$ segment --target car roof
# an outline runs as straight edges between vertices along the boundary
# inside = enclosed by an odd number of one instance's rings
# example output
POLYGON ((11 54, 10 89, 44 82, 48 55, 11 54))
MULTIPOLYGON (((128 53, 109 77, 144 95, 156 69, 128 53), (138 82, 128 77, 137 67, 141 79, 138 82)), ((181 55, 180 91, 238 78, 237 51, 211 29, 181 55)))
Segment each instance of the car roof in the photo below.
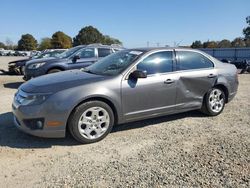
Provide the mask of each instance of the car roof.
POLYGON ((78 47, 95 47, 110 48, 114 48, 119 49, 124 48, 120 45, 116 44, 109 45, 105 45, 100 43, 92 43, 94 44, 83 45, 75 46, 78 47))
POLYGON ((161 50, 185 50, 200 51, 195 49, 190 48, 178 47, 143 47, 141 48, 133 48, 129 50, 131 50, 147 52, 161 50))

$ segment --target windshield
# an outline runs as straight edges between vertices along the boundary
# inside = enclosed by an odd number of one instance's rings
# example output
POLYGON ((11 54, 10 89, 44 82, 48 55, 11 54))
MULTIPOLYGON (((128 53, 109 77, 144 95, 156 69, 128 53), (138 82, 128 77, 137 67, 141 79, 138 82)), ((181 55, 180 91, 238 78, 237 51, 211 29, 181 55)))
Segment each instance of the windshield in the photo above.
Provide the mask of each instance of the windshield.
POLYGON ((102 59, 90 66, 83 70, 86 72, 103 75, 118 75, 134 62, 143 52, 142 51, 130 50, 124 50, 117 52, 102 59))
POLYGON ((81 46, 79 46, 71 48, 59 55, 58 54, 59 59, 60 57, 61 59, 70 57, 70 56, 80 49, 84 47, 81 46))
POLYGON ((46 52, 34 57, 36 59, 43 58, 54 57, 58 57, 61 53, 65 52, 62 50, 60 51, 58 51, 46 52))

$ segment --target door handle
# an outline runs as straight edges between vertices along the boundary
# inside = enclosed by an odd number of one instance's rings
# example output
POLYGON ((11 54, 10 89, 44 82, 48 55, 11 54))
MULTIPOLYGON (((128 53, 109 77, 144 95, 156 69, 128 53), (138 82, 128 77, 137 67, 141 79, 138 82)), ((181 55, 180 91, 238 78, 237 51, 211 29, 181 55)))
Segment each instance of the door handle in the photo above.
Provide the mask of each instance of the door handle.
POLYGON ((211 78, 215 78, 217 76, 214 74, 210 74, 206 77, 211 78))
POLYGON ((174 82, 174 80, 170 79, 168 79, 164 81, 164 84, 170 84, 174 82))

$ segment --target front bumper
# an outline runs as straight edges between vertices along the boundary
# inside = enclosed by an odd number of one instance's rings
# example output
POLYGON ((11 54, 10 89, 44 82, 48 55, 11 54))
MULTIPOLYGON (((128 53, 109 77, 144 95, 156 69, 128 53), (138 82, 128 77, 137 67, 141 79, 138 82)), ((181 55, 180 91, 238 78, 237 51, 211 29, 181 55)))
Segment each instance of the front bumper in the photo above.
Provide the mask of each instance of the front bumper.
POLYGON ((23 132, 24 132, 31 135, 39 137, 48 138, 61 138, 65 137, 65 131, 59 130, 48 130, 50 131, 42 130, 31 130, 24 126, 20 124, 20 121, 16 118, 18 117, 14 116, 14 123, 17 128, 23 132))
POLYGON ((35 69, 29 69, 25 68, 24 75, 23 79, 26 81, 31 79, 32 78, 33 78, 47 74, 46 73, 46 71, 45 70, 41 68, 35 69))
POLYGON ((44 108, 47 104, 28 106, 24 106, 20 105, 17 101, 14 100, 12 105, 12 109, 14 116, 14 123, 17 128, 22 131, 31 135, 48 138, 61 138, 65 137, 66 130, 65 129, 66 125, 64 124, 61 126, 47 126, 48 120, 53 119, 50 115, 49 116, 44 108), (43 118, 44 120, 44 125, 42 129, 31 129, 26 123, 25 125, 25 120, 33 119, 37 119, 35 118, 43 118))

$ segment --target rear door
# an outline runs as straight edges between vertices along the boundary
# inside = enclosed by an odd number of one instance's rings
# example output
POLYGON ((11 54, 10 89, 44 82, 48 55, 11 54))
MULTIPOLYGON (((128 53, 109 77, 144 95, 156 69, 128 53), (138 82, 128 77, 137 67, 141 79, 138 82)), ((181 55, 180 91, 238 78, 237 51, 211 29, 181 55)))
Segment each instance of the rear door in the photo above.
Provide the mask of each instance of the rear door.
POLYGON ((197 108, 201 107, 204 95, 212 88, 216 81, 217 77, 216 70, 212 61, 201 53, 195 51, 187 50, 176 50, 177 60, 177 70, 176 75, 178 76, 177 89, 177 94, 176 103, 179 107, 181 109, 197 108))

